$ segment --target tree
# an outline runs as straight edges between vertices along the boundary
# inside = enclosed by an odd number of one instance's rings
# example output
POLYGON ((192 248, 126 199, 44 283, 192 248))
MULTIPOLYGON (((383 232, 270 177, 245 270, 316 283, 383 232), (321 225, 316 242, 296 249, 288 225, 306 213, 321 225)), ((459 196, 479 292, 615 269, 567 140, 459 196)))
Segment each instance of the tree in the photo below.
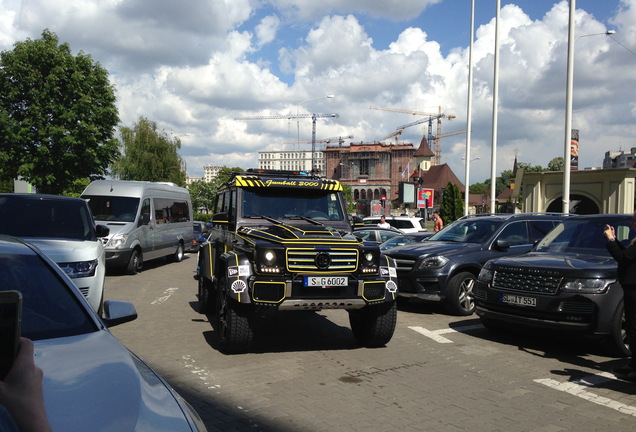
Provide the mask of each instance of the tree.
POLYGON ((351 186, 347 184, 342 183, 343 191, 343 197, 345 201, 346 205, 346 210, 348 214, 349 215, 354 214, 356 210, 356 206, 355 202, 353 198, 353 192, 351 186))
POLYGON ((548 164, 547 169, 549 171, 564 171, 565 167, 564 158, 562 157, 556 157, 551 160, 548 164))
POLYGON ((218 187, 213 183, 202 180, 198 180, 191 183, 188 187, 191 197, 192 205, 195 210, 204 209, 207 214, 214 204, 214 200, 216 196, 218 187))
POLYGON ((120 127, 121 140, 123 145, 123 154, 112 166, 112 174, 123 180, 134 180, 160 182, 171 182, 184 187, 187 175, 182 158, 176 152, 182 146, 178 137, 171 138, 164 132, 158 132, 156 123, 141 116, 132 128, 120 127))
POLYGON ((440 216, 446 225, 462 217, 464 213, 464 206, 460 191, 458 186, 450 182, 449 182, 444 190, 439 210, 440 212, 440 216))
POLYGON ((34 185, 39 192, 59 194, 72 185, 75 180, 85 178, 92 180, 103 178, 108 173, 107 168, 118 157, 118 143, 114 136, 116 126, 119 120, 114 89, 108 79, 108 72, 83 51, 74 57, 68 44, 58 44, 58 36, 44 29, 41 39, 16 42, 12 51, 0 52, 0 180, 12 180, 20 177, 34 185))

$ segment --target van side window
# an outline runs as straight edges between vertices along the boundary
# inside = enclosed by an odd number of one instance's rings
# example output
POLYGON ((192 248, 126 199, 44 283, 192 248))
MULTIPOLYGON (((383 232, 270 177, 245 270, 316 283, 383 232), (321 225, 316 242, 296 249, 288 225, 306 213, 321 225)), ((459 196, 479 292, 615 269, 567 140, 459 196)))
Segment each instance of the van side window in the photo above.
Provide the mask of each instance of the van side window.
POLYGON ((141 213, 140 222, 139 220, 139 225, 146 225, 149 223, 150 219, 151 208, 150 205, 150 199, 146 198, 148 199, 144 199, 142 206, 141 213))
POLYGON ((188 204, 186 201, 180 201, 172 199, 162 198, 153 198, 156 222, 158 224, 166 223, 187 222, 190 218, 190 212, 188 204))

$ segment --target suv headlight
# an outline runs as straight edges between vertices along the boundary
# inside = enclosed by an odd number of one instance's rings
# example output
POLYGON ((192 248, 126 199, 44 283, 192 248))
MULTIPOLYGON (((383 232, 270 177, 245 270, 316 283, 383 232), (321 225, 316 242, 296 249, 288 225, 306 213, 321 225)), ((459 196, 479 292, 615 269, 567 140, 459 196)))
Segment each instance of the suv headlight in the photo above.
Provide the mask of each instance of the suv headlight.
POLYGON ((428 257, 421 260, 418 266, 418 270, 434 269, 438 269, 444 267, 448 263, 449 259, 444 256, 431 256, 433 257, 428 257))
POLYGON ((85 261, 65 263, 59 263, 58 265, 69 277, 73 278, 90 277, 94 276, 98 264, 98 260, 92 260, 90 261, 85 261))
POLYGON ((562 286, 563 292, 592 294, 603 294, 607 289, 609 284, 614 282, 613 280, 603 279, 572 278, 564 279, 564 281, 562 286))
POLYGON ((112 237, 108 243, 109 246, 116 248, 118 248, 122 246, 126 243, 127 236, 122 234, 117 234, 112 237))
POLYGON ((278 251, 271 249, 266 249, 258 251, 258 267, 261 272, 268 273, 281 273, 283 269, 285 264, 284 260, 280 259, 279 256, 278 251))
POLYGON ((492 281, 494 274, 494 273, 491 269, 486 267, 482 267, 478 276, 478 281, 490 284, 492 281))

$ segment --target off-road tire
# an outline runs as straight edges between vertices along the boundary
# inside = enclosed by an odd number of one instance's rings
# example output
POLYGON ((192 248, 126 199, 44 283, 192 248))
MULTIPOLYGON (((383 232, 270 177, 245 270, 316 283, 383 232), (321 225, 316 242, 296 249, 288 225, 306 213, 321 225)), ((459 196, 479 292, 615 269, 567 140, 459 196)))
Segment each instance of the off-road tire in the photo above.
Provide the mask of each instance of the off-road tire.
POLYGON ((225 277, 219 281, 216 292, 215 313, 215 317, 214 321, 219 350, 226 354, 235 354, 247 352, 253 342, 252 314, 246 307, 229 298, 228 294, 229 286, 225 277))
POLYGON ((444 305, 448 312, 460 316, 467 316, 473 314, 475 309, 475 300, 473 290, 476 284, 476 278, 471 272, 461 272, 449 279, 447 286, 447 291, 444 305))
POLYGON ((214 312, 215 302, 215 298, 212 291, 213 287, 212 282, 208 279, 202 276, 198 277, 198 309, 200 313, 205 314, 210 314, 214 312))
POLYGON ((136 274, 142 269, 143 265, 143 255, 139 250, 135 249, 132 252, 132 253, 128 263, 126 267, 126 273, 130 275, 136 274))
POLYGON ((367 306, 361 309, 353 310, 349 311, 349 318, 351 329, 356 340, 363 346, 370 348, 374 348, 384 346, 389 342, 393 335, 396 327, 397 319, 397 309, 396 302, 392 302, 388 304, 384 303, 380 305, 367 306))

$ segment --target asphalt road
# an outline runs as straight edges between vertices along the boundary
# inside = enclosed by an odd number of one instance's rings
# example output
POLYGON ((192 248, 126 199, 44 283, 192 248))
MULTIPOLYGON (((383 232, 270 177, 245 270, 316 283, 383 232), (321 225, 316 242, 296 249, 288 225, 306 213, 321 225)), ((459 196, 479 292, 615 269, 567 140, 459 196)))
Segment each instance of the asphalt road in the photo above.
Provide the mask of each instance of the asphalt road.
POLYGON ((193 278, 196 256, 190 253, 182 263, 168 263, 162 260, 147 264, 143 272, 135 276, 109 275, 106 281, 106 298, 132 301, 140 317, 135 321, 113 328, 112 332, 128 347, 160 373, 201 415, 209 431, 507 431, 632 431, 636 426, 636 384, 618 380, 609 371, 625 361, 605 356, 600 345, 594 341, 513 331, 493 333, 483 328, 476 317, 450 317, 437 305, 412 301, 400 307, 397 330, 391 342, 384 348, 368 349, 359 347, 352 336, 346 311, 298 312, 283 313, 259 327, 259 339, 252 354, 224 356, 215 347, 213 330, 206 316, 197 312, 196 282, 193 278))

